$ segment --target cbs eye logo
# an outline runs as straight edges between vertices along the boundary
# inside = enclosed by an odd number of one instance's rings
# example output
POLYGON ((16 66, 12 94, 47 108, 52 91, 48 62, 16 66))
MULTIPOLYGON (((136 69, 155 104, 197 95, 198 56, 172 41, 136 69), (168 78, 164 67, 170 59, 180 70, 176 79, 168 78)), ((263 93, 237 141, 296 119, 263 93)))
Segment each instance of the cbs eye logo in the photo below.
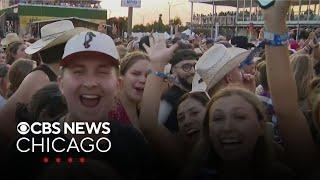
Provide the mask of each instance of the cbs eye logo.
POLYGON ((25 135, 30 131, 30 127, 28 123, 26 122, 20 122, 17 126, 17 130, 19 134, 24 135, 25 135))

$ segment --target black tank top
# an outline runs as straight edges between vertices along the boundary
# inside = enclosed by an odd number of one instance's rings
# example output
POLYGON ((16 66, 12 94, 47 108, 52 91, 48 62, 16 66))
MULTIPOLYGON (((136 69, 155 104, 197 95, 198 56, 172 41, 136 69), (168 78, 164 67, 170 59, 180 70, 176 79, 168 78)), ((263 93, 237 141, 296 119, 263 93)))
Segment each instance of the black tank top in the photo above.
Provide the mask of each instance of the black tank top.
POLYGON ((53 72, 49 66, 45 64, 42 64, 40 65, 31 71, 32 72, 39 70, 44 72, 48 77, 51 83, 52 82, 56 82, 57 80, 57 74, 56 76, 55 72, 53 72))

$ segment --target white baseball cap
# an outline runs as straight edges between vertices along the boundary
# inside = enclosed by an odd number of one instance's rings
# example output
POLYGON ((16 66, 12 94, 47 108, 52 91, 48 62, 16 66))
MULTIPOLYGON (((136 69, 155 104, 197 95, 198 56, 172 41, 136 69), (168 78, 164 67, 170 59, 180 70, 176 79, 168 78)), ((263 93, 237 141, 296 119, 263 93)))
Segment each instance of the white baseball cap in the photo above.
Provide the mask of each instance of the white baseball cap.
POLYGON ((103 33, 98 32, 94 31, 91 31, 87 32, 83 32, 75 36, 69 40, 66 44, 64 52, 60 66, 65 66, 66 63, 72 59, 75 58, 75 55, 79 55, 80 53, 89 52, 94 52, 96 56, 97 55, 101 56, 107 59, 112 59, 118 66, 119 62, 119 55, 117 49, 113 40, 111 37, 103 33))

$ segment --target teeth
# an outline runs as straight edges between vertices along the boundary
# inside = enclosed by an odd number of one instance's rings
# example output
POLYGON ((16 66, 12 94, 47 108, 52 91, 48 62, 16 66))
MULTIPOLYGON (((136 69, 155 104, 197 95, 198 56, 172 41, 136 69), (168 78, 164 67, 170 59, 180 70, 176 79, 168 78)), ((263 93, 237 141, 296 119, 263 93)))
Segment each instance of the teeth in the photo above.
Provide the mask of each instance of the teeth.
POLYGON ((100 97, 96 95, 95 95, 80 95, 84 98, 89 99, 95 99, 100 97))

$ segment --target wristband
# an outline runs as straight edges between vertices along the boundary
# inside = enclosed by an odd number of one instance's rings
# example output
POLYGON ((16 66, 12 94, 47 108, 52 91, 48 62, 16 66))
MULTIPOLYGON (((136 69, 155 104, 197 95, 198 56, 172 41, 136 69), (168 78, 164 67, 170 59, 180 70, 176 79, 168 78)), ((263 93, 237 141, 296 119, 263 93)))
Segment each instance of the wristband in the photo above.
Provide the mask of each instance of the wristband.
POLYGON ((288 37, 289 37, 287 33, 285 34, 281 34, 281 35, 270 32, 266 32, 265 30, 264 35, 264 41, 266 45, 273 46, 282 46, 287 45, 288 41, 288 37))
POLYGON ((169 74, 167 74, 163 72, 152 71, 150 68, 148 71, 147 69, 147 75, 151 74, 157 77, 164 79, 164 81, 169 81, 176 84, 179 83, 174 76, 173 76, 169 74))
POLYGON ((150 68, 148 71, 147 69, 147 75, 152 74, 160 78, 167 79, 168 77, 168 75, 162 72, 154 71, 153 72, 150 68))

